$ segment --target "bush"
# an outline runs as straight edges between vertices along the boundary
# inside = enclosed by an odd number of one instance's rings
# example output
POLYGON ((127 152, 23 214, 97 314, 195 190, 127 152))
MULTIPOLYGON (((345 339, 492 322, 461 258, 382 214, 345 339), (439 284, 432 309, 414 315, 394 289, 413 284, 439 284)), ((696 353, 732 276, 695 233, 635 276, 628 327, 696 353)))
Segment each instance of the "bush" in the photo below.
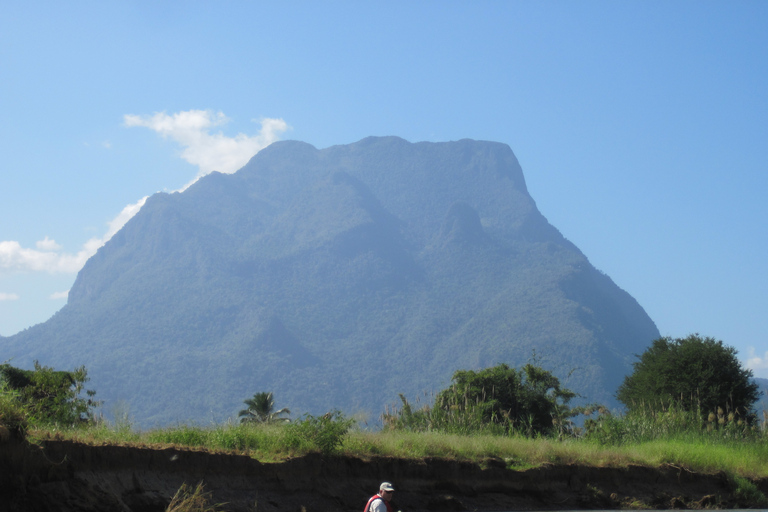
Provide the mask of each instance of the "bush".
POLYGON ((301 418, 286 426, 286 440, 293 448, 303 451, 313 451, 317 450, 325 454, 329 454, 338 450, 343 443, 344 438, 354 424, 354 420, 346 418, 340 411, 333 411, 319 417, 306 414, 301 418))
POLYGON ((24 437, 28 427, 27 412, 21 403, 19 393, 11 388, 4 382, 0 381, 0 440, 6 437, 13 436, 20 438, 24 437))
POLYGON ((728 479, 733 491, 734 496, 737 500, 738 506, 750 508, 761 508, 768 505, 768 499, 752 481, 734 474, 729 474, 728 479))
POLYGON ((400 395, 403 407, 384 414, 383 421, 386 427, 397 430, 434 431, 456 434, 484 433, 491 434, 519 434, 530 436, 571 433, 572 427, 570 418, 573 414, 567 404, 576 394, 569 390, 561 387, 558 379, 548 371, 529 363, 518 370, 502 364, 476 372, 460 370, 454 373, 452 385, 438 394, 433 407, 426 406, 415 412, 404 396, 400 395))
POLYGON ((399 394, 402 406, 386 410, 382 417, 383 424, 385 429, 399 431, 426 432, 439 432, 447 434, 464 435, 483 434, 502 435, 513 431, 513 426, 506 422, 489 422, 484 419, 481 409, 476 407, 431 407, 427 405, 415 410, 403 394, 399 394))
POLYGON ((33 370, 24 370, 13 367, 6 363, 0 365, 0 378, 7 387, 17 393, 16 398, 25 410, 29 424, 56 424, 62 426, 75 426, 93 422, 94 418, 93 409, 102 404, 93 398, 96 392, 84 389, 85 383, 89 380, 86 369, 82 366, 72 371, 56 371, 52 368, 41 365, 35 360, 33 370), (86 393, 86 398, 80 396, 82 392, 86 393))

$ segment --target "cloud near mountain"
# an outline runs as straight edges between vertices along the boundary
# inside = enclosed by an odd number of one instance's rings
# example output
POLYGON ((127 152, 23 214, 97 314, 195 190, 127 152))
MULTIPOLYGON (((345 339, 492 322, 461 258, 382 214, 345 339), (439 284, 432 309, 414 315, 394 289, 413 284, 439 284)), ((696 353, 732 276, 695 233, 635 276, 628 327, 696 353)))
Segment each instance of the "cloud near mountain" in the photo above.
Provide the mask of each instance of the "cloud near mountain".
POLYGON ((203 176, 214 171, 225 173, 231 173, 241 168, 256 153, 278 139, 280 134, 289 128, 285 120, 268 118, 261 120, 261 130, 255 135, 249 136, 241 133, 233 137, 227 137, 222 132, 210 133, 212 128, 226 124, 229 120, 223 113, 209 110, 190 110, 169 114, 161 112, 148 116, 124 115, 124 125, 130 127, 143 127, 151 129, 164 137, 172 139, 183 148, 181 155, 183 159, 199 168, 198 176, 203 176))
MULTIPOLYGON (((280 134, 289 128, 285 120, 268 118, 260 120, 261 128, 256 135, 239 134, 229 137, 220 132, 210 133, 212 128, 226 124, 229 120, 223 113, 206 110, 189 110, 170 114, 162 112, 151 115, 124 115, 124 124, 128 127, 146 127, 165 137, 172 139, 183 148, 181 158, 199 168, 196 177, 177 191, 183 191, 202 177, 214 171, 230 174, 240 168, 259 151, 277 140, 280 134)), ((108 228, 104 236, 88 239, 77 253, 63 251, 61 246, 47 236, 36 244, 36 249, 26 248, 16 241, 0 241, 0 271, 17 272, 77 273, 82 268, 86 261, 134 216, 144 204, 148 195, 128 205, 113 219, 108 224, 108 228)))
POLYGON ((6 241, 0 242, 0 270, 15 272, 45 272, 53 274, 58 273, 75 273, 79 271, 88 259, 130 220, 141 208, 146 201, 148 195, 136 202, 127 206, 109 223, 107 231, 103 237, 90 238, 76 254, 61 251, 62 247, 52 239, 47 236, 42 240, 36 242, 37 249, 24 248, 18 241, 6 241))

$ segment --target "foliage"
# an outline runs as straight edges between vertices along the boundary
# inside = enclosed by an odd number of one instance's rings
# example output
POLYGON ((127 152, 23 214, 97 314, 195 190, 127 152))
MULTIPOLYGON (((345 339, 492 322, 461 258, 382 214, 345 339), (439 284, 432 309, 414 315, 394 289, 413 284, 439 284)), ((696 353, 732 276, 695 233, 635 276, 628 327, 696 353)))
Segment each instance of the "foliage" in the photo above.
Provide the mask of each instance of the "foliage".
POLYGON ((28 426, 27 413, 22 405, 19 392, 12 388, 4 381, 0 379, 0 441, 4 437, 12 434, 18 437, 24 437, 28 426))
POLYGON ((403 394, 399 394, 402 405, 399 407, 387 408, 382 416, 382 420, 385 430, 423 432, 439 432, 460 435, 477 435, 481 434, 494 435, 502 435, 509 432, 505 425, 483 421, 480 408, 471 408, 467 409, 432 407, 426 405, 416 410, 403 394))
MULTIPOLYGON (((742 442, 765 439, 765 432, 755 424, 748 422, 736 412, 725 413, 721 408, 718 413, 711 413, 704 417, 700 410, 686 410, 676 401, 671 401, 662 407, 650 406, 637 407, 623 416, 615 416, 602 407, 595 418, 589 417, 584 422, 583 435, 585 439, 604 445, 613 446, 642 443, 656 440, 673 439, 691 439, 704 442, 723 441, 731 441, 742 442)), ((589 416, 593 411, 584 411, 589 416)))
POLYGON ((203 483, 200 481, 194 489, 184 483, 176 492, 165 512, 215 512, 221 509, 222 504, 209 505, 211 493, 205 492, 203 483))
POLYGON ((272 392, 262 392, 254 394, 253 398, 243 401, 248 407, 240 411, 238 415, 242 423, 275 423, 290 422, 289 418, 282 417, 283 414, 290 414, 290 410, 286 408, 274 411, 275 402, 272 392))
POLYGON ((306 414, 300 419, 294 422, 287 427, 288 442, 294 445, 302 446, 310 450, 318 450, 324 454, 329 454, 335 452, 342 446, 345 437, 355 422, 353 419, 346 418, 340 411, 335 410, 318 417, 306 414))
POLYGON ((753 482, 743 477, 730 473, 732 474, 728 474, 728 479, 733 491, 735 497, 739 506, 750 508, 762 508, 768 505, 768 499, 753 482))
POLYGON ((569 401, 576 396, 572 391, 561 387, 558 379, 548 371, 529 363, 518 370, 502 364, 476 372, 471 370, 460 370, 454 373, 452 385, 438 394, 433 407, 426 406, 416 412, 401 393, 402 408, 384 414, 383 421, 386 427, 397 430, 428 431, 432 430, 456 433, 470 433, 474 432, 499 433, 517 432, 529 436, 567 432, 571 429, 569 401))
POLYGON ((639 408, 663 409, 671 401, 676 402, 685 411, 700 410, 704 416, 722 409, 727 414, 733 412, 746 419, 758 397, 758 386, 752 380, 752 371, 742 367, 736 356, 736 350, 711 337, 702 338, 697 333, 684 338, 673 339, 666 337, 656 339, 634 364, 634 371, 624 379, 616 394, 617 399, 625 405, 630 412, 639 408))
POLYGON ((0 376, 9 388, 16 392, 18 401, 26 412, 30 423, 70 425, 80 425, 94 421, 93 409, 102 404, 94 399, 95 391, 83 389, 85 384, 89 379, 84 365, 72 371, 56 371, 50 367, 40 365, 38 361, 34 361, 34 370, 24 370, 13 367, 6 363, 0 365, 0 376), (85 391, 86 397, 80 396, 85 391))

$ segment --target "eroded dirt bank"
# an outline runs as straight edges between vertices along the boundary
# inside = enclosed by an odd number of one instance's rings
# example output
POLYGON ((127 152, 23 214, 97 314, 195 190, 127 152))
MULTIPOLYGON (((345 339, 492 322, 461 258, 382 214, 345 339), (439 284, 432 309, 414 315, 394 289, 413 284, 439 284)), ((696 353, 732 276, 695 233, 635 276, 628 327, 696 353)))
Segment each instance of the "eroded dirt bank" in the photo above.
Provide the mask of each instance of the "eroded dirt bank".
MULTIPOLYGON (((114 446, 91 446, 65 441, 49 441, 41 448, 19 443, 0 443, 0 511, 47 511, 152 512, 165 510, 171 497, 183 483, 194 485, 202 481, 216 503, 227 502, 223 509, 232 511, 359 512, 383 479, 396 485, 395 506, 404 512, 435 511, 547 510, 633 508, 648 506, 655 508, 721 508, 743 506, 735 500, 725 474, 696 474, 671 466, 652 468, 633 466, 622 468, 596 468, 567 465, 554 465, 521 471, 507 470, 502 461, 489 460, 481 465, 432 459, 417 461, 386 458, 361 459, 313 455, 275 464, 265 464, 245 456, 172 449, 156 449, 114 446)), ((763 492, 768 491, 768 481, 757 483, 763 492)))

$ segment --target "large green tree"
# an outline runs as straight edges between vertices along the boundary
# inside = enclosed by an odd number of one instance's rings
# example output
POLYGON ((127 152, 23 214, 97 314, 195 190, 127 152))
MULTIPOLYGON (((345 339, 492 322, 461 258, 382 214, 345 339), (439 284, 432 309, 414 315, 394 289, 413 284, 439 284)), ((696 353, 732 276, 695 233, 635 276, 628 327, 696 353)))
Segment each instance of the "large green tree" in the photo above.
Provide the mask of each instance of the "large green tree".
POLYGON ((719 408, 748 415, 759 396, 758 387, 753 381, 752 371, 742 367, 736 356, 737 350, 713 338, 692 334, 685 338, 674 339, 667 337, 656 339, 634 364, 634 371, 627 376, 617 391, 616 397, 631 412, 645 408, 655 410, 667 407, 672 403, 686 410, 701 411, 705 416, 719 408))
POLYGON ((241 423, 270 423, 289 422, 289 418, 283 417, 284 414, 290 414, 290 410, 286 408, 274 411, 275 403, 272 392, 261 392, 255 394, 253 398, 243 401, 248 407, 240 411, 239 415, 241 423))

